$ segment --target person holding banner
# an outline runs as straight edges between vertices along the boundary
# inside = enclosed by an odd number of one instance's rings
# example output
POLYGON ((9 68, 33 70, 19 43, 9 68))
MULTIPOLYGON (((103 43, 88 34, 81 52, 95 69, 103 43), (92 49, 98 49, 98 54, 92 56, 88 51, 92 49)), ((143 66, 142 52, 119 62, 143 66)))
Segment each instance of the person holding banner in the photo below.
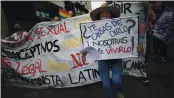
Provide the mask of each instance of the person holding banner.
MULTIPOLYGON (((155 61, 159 61, 165 63, 167 62, 166 55, 167 57, 167 49, 168 47, 166 43, 157 38, 153 36, 153 47, 154 51, 153 58, 155 61)), ((152 29, 151 27, 152 31, 152 35, 154 33, 155 25, 157 25, 157 23, 162 15, 162 12, 163 14, 165 8, 164 3, 160 1, 156 1, 156 3, 155 1, 153 5, 153 3, 150 5, 154 7, 150 9, 152 13, 153 11, 154 15, 153 16, 150 12, 149 15, 150 18, 156 17, 152 20, 154 21, 154 25, 152 29)))
MULTIPOLYGON (((117 98, 124 98, 123 93, 122 76, 122 60, 120 59, 114 60, 116 59, 111 59, 113 60, 100 60, 98 61, 99 71, 100 76, 104 90, 108 98, 115 98, 117 95, 117 98), (109 72, 109 69, 111 69, 112 73, 112 84, 111 84, 109 72)), ((99 20, 112 18, 116 18, 120 17, 120 9, 114 6, 112 7, 107 5, 107 3, 105 3, 101 5, 102 6, 94 10, 90 13, 90 16, 93 21, 99 20)))
MULTIPOLYGON (((122 75, 122 59, 111 59, 107 60, 98 60, 99 72, 103 87, 104 90, 108 98, 124 98, 123 92, 122 75), (110 68, 112 72, 112 82, 110 79, 110 68)), ((105 3, 101 5, 102 6, 98 8, 93 10, 90 14, 90 16, 93 21, 107 19, 115 18, 119 18, 120 16, 120 9, 118 7, 114 6, 108 6, 107 3, 105 3)), ((82 52, 82 56, 83 54, 84 58, 87 54, 87 52, 82 52)), ((142 49, 141 45, 137 50, 138 50, 142 49)))
POLYGON ((14 33, 11 35, 5 38, 6 41, 1 40, 1 43, 4 44, 11 45, 9 46, 15 47, 19 46, 23 44, 28 41, 29 38, 31 34, 32 33, 28 34, 30 33, 26 33, 28 32, 22 28, 20 24, 15 24, 14 27, 15 33, 14 33))
POLYGON ((21 28, 20 24, 15 24, 14 27, 15 33, 12 34, 9 38, 9 39, 6 40, 13 41, 19 41, 25 37, 28 33, 24 30, 21 28))

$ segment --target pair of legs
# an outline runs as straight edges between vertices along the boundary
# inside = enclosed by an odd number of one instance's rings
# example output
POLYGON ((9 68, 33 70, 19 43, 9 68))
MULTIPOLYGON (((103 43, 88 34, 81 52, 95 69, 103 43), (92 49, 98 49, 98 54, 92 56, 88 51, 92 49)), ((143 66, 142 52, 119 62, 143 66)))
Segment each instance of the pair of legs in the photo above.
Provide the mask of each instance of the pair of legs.
POLYGON ((154 51, 155 55, 158 56, 158 52, 159 52, 161 57, 164 58, 167 56, 167 47, 166 43, 165 43, 162 41, 154 37, 153 39, 153 43, 154 51))
POLYGON ((105 92, 108 97, 109 98, 115 98, 115 97, 117 93, 121 93, 121 94, 123 93, 122 78, 122 60, 120 59, 115 59, 111 60, 99 60, 98 63, 99 68, 99 72, 103 87, 105 92), (111 68, 112 74, 112 82, 110 78, 110 74, 109 72, 111 68))

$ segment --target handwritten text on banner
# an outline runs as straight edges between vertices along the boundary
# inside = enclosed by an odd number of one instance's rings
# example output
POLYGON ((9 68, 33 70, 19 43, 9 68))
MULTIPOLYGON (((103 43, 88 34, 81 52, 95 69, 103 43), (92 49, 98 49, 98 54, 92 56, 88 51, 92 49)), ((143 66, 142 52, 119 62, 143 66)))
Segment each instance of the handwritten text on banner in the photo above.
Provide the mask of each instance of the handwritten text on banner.
POLYGON ((81 30, 83 41, 84 48, 89 46, 93 47, 98 51, 101 56, 101 58, 99 58, 99 60, 104 59, 111 59, 122 58, 133 57, 137 57, 138 53, 137 52, 138 38, 138 17, 137 16, 133 17, 119 18, 103 20, 93 22, 83 23, 81 25, 81 30))
POLYGON ((153 35, 159 39, 165 42, 168 42, 172 35, 172 26, 171 26, 173 21, 174 15, 174 11, 169 8, 166 8, 160 18, 155 25, 154 32, 154 34, 153 35))

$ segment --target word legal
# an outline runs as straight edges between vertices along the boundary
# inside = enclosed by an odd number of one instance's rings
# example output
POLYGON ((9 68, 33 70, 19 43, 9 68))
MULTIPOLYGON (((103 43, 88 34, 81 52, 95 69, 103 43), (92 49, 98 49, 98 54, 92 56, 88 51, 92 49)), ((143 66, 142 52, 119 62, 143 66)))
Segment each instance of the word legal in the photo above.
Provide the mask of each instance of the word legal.
MULTIPOLYGON (((15 68, 14 68, 17 74, 22 75, 32 75, 34 77, 37 73, 48 72, 42 69, 42 64, 40 59, 39 59, 37 60, 33 63, 25 64, 27 65, 21 65, 21 63, 20 62, 16 62, 16 64, 15 68)), ((12 67, 12 63, 9 59, 3 58, 1 58, 2 62, 2 65, 7 64, 9 64, 6 66, 12 67)))

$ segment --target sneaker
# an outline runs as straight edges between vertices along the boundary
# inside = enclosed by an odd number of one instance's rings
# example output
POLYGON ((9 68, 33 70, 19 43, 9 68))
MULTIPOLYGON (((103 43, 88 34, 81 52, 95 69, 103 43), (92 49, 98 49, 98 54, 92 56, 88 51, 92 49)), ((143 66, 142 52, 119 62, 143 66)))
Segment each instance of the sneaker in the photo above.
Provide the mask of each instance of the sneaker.
POLYGON ((124 98, 124 95, 122 93, 118 93, 116 96, 116 98, 124 98))
POLYGON ((160 57, 160 61, 164 63, 168 62, 167 61, 164 57, 160 57))

